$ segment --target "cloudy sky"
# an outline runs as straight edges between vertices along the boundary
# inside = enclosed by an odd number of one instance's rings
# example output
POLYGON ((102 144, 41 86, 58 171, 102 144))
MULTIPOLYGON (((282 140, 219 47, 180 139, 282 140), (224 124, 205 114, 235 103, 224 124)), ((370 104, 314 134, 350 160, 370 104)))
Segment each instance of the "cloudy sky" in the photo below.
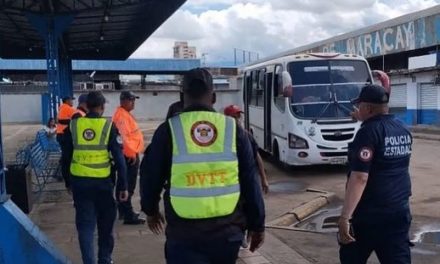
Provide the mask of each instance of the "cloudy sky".
POLYGON ((427 8, 439 4, 440 0, 293 0, 188 0, 185 4, 177 11, 133 54, 131 58, 168 58, 173 56, 172 51, 174 41, 188 41, 190 46, 196 46, 198 58, 205 52, 206 63, 234 61, 234 48, 254 52, 250 55, 262 57, 351 31, 405 14, 427 8))

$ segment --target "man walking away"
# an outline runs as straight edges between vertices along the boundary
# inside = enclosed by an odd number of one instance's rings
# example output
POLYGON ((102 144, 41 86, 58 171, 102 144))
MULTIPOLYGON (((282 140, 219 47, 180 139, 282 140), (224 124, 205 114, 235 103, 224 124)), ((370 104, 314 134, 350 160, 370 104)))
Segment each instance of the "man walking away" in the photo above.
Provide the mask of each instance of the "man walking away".
POLYGON ((250 250, 255 251, 264 242, 264 203, 254 160, 250 159, 252 151, 245 131, 236 125, 234 119, 215 112, 212 106, 215 101, 211 74, 206 70, 198 68, 189 71, 184 77, 184 91, 186 108, 180 113, 159 126, 154 135, 141 170, 142 177, 141 196, 142 210, 146 213, 149 227, 156 235, 162 231, 164 221, 159 210, 159 202, 162 190, 165 189, 164 197, 165 213, 167 221, 165 253, 168 264, 235 264, 246 226, 246 219, 251 243, 250 250))
POLYGON ((66 133, 67 142, 66 151, 71 161, 70 169, 73 198, 76 214, 76 223, 83 264, 95 264, 94 237, 95 225, 98 230, 98 264, 108 264, 112 263, 111 255, 114 247, 113 228, 116 216, 116 206, 114 198, 114 188, 113 181, 110 176, 110 152, 116 165, 118 172, 118 179, 117 184, 119 192, 118 197, 120 201, 124 201, 128 198, 125 161, 123 157, 120 137, 116 128, 109 119, 102 117, 106 100, 101 92, 93 91, 87 95, 87 107, 89 111, 86 116, 72 120, 70 127, 66 133))
POLYGON ((409 172, 409 167, 412 144, 412 136, 406 127, 392 115, 388 113, 389 95, 382 86, 369 84, 363 87, 358 98, 352 102, 358 107, 354 114, 355 118, 363 122, 353 141, 349 146, 349 172, 344 204, 339 221, 340 260, 342 264, 361 264, 366 263, 373 250, 381 263, 406 264, 411 263, 409 232, 411 217, 409 205, 409 198, 411 194, 411 184, 409 172))

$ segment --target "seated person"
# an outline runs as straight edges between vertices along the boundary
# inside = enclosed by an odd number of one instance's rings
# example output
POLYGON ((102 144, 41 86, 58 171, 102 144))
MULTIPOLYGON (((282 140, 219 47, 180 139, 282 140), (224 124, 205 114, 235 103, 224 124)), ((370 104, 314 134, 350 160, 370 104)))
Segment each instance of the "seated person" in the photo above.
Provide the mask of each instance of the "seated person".
POLYGON ((52 140, 52 139, 55 140, 56 136, 56 124, 54 118, 50 118, 48 121, 48 122, 44 128, 43 128, 46 133, 47 137, 52 140))

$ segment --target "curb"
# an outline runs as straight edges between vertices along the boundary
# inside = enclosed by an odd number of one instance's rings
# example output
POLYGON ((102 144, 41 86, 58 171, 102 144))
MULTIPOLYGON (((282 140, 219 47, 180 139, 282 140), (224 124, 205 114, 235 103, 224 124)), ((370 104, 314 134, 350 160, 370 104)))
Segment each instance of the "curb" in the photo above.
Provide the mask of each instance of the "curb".
POLYGON ((418 139, 434 141, 440 141, 440 135, 428 134, 419 134, 413 133, 413 138, 418 139))
MULTIPOLYGON (((298 229, 291 226, 300 222, 330 203, 336 196, 334 193, 312 189, 305 190, 309 192, 314 192, 321 193, 321 195, 297 207, 292 210, 287 212, 276 219, 268 223, 266 223, 266 227, 271 228, 282 228, 296 230, 298 229)), ((299 229, 298 230, 304 231, 305 230, 299 229)))

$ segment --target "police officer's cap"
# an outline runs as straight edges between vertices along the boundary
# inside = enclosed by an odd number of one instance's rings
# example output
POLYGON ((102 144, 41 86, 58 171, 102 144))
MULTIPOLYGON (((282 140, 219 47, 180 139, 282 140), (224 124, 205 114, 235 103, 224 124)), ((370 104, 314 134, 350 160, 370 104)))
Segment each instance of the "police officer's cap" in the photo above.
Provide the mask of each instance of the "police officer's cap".
POLYGON ((367 103, 380 104, 385 104, 389 102, 389 95, 386 91, 385 88, 379 85, 373 84, 368 84, 363 87, 358 97, 354 99, 351 100, 353 104, 357 104, 363 102, 367 103))
POLYGON ((187 94, 191 96, 196 96, 207 92, 213 90, 213 81, 211 73, 207 70, 203 68, 194 68, 185 73, 183 80, 183 93, 187 94))
POLYGON ((106 100, 102 92, 98 91, 92 91, 87 94, 87 101, 86 101, 88 109, 89 108, 93 108, 101 106, 105 104, 106 102, 106 100))
POLYGON ((120 100, 133 100, 141 98, 135 94, 131 91, 122 91, 120 95, 120 100))

